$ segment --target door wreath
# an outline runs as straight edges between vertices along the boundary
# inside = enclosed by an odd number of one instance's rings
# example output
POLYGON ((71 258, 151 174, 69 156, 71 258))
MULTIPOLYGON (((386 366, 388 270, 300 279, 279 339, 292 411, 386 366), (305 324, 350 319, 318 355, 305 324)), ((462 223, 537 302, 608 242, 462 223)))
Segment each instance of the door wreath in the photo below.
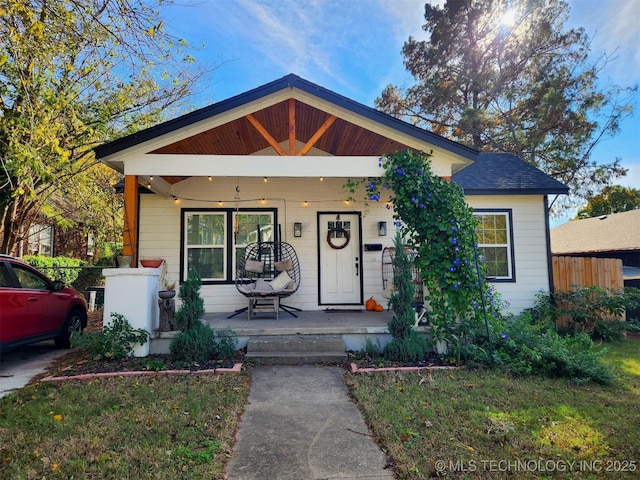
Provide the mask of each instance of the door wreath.
POLYGON ((346 247, 349 243, 350 239, 350 235, 348 231, 342 228, 332 228, 328 230, 327 237, 327 243, 334 249, 342 249, 346 247), (333 238, 332 237, 333 233, 338 233, 339 231, 344 236, 345 242, 341 245, 337 245, 332 242, 333 238))

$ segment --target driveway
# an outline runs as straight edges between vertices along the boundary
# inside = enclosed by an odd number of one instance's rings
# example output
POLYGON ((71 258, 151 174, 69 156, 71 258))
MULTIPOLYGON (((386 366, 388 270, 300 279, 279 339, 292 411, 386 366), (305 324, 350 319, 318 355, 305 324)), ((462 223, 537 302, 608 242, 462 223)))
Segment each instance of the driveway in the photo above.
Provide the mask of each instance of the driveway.
POLYGON ((33 377, 44 372, 49 365, 56 359, 66 354, 69 350, 55 348, 53 340, 30 345, 5 353, 0 354, 0 397, 5 396, 13 390, 21 388, 28 384, 33 377))

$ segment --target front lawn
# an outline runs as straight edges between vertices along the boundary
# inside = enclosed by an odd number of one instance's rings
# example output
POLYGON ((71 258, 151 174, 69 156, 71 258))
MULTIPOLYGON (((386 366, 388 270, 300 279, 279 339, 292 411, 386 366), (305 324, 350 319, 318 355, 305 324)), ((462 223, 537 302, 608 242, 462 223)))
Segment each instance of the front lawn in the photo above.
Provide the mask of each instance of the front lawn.
POLYGON ((224 465, 231 453, 234 435, 247 398, 250 382, 247 375, 207 375, 189 374, 176 376, 112 378, 87 381, 69 381, 58 383, 35 383, 13 394, 0 398, 0 479, 54 478, 222 479, 224 465))
POLYGON ((495 370, 462 370, 407 373, 347 374, 346 380, 379 444, 387 452, 400 479, 425 479, 443 476, 454 479, 481 478, 564 478, 576 476, 583 478, 638 478, 640 467, 640 341, 625 341, 605 345, 608 351, 604 358, 615 370, 619 378, 613 385, 605 386, 592 384, 576 385, 565 379, 551 379, 534 376, 516 378, 495 370))

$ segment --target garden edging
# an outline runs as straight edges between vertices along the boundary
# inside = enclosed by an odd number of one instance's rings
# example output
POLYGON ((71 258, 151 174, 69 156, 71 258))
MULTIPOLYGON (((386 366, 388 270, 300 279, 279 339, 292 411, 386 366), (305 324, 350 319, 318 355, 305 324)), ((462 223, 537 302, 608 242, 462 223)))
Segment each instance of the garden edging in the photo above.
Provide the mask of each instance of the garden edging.
POLYGON ((203 370, 169 370, 147 371, 130 371, 93 373, 76 375, 62 376, 50 376, 40 379, 41 382, 49 381, 54 382, 69 380, 84 380, 98 378, 104 378, 122 376, 143 376, 164 375, 187 374, 224 374, 222 373, 238 374, 242 372, 243 363, 236 363, 232 368, 219 368, 203 370))

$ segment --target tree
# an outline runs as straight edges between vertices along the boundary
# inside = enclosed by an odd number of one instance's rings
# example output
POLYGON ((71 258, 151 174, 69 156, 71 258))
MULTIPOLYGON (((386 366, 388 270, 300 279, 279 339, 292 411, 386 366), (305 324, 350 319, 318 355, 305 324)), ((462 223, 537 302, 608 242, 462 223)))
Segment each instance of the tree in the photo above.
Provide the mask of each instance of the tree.
POLYGON ((578 211, 577 216, 580 219, 628 211, 636 209, 640 209, 640 190, 633 188, 616 185, 604 187, 600 193, 588 199, 587 205, 578 211))
POLYGON ((593 148, 602 140, 618 132, 620 121, 631 113, 630 101, 637 88, 612 87, 605 91, 598 89, 598 75, 609 60, 606 55, 594 62, 589 61, 590 40, 582 28, 565 30, 564 25, 568 15, 568 5, 562 0, 536 0, 513 2, 502 0, 448 0, 443 7, 426 5, 424 30, 430 35, 428 40, 420 41, 410 37, 403 47, 404 64, 416 81, 415 85, 404 90, 390 84, 376 101, 377 108, 480 150, 504 151, 514 153, 569 186, 573 195, 585 197, 614 178, 626 174, 618 159, 600 164, 591 159, 593 148), (513 5, 511 26, 503 23, 509 5, 513 5))
MULTIPOLYGON (((195 68, 186 43, 165 32, 158 10, 163 1, 125 0, 5 0, 0 7, 0 218, 0 252, 11 253, 28 232, 28 227, 54 198, 69 195, 80 175, 88 175, 96 163, 91 149, 105 141, 147 127, 159 121, 169 109, 182 107, 206 71, 195 68)), ((96 225, 106 224, 99 219, 94 219, 96 225)), ((86 201, 77 194, 74 201, 86 201)), ((54 210, 57 219, 64 215, 54 210)))

